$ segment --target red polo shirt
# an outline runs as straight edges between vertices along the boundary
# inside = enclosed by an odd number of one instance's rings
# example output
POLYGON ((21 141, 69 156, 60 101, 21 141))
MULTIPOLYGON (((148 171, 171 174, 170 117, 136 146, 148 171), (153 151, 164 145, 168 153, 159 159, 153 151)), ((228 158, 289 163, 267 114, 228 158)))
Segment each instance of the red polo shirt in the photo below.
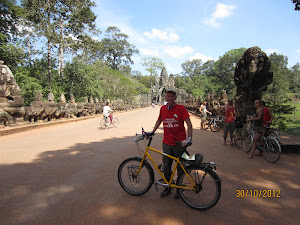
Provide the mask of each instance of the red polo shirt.
POLYGON ((185 131, 184 122, 188 117, 189 119, 189 115, 185 107, 182 105, 175 104, 175 105, 172 109, 168 109, 167 105, 162 106, 160 109, 160 114, 158 118, 158 119, 163 121, 164 133, 164 135, 163 142, 168 145, 177 145, 176 142, 180 142, 186 139, 186 135, 185 131))

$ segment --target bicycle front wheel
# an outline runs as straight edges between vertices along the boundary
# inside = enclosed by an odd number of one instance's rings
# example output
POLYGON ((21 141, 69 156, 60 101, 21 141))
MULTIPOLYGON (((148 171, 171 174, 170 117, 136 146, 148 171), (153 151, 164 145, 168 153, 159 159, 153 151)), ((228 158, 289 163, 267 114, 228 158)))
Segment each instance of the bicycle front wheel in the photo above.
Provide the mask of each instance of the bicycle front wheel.
POLYGON ((198 165, 194 166, 188 167, 185 168, 187 173, 182 172, 179 176, 177 181, 177 185, 187 187, 185 188, 178 188, 181 197, 186 204, 192 208, 201 211, 209 209, 216 205, 220 198, 221 194, 221 181, 216 173, 212 169, 203 167, 198 165), (194 190, 187 189, 188 186, 192 188, 193 186, 187 174, 193 179, 197 186, 192 189, 194 190))
POLYGON ((117 118, 113 118, 112 123, 115 128, 118 127, 119 123, 118 119, 117 118))
POLYGON ((243 143, 242 130, 238 128, 239 129, 235 129, 233 136, 235 146, 239 149, 241 148, 243 143))
POLYGON ((152 167, 146 162, 144 162, 144 164, 141 169, 139 173, 137 175, 137 172, 140 166, 142 160, 143 159, 135 157, 137 158, 130 158, 123 161, 119 167, 118 172, 118 179, 121 186, 126 192, 132 195, 138 196, 146 193, 151 187, 154 181, 154 175, 152 167))
POLYGON ((267 137, 265 140, 265 147, 263 153, 263 157, 268 161, 272 163, 274 163, 278 161, 280 157, 281 151, 281 147, 277 140, 275 138, 267 137))
POLYGON ((245 135, 245 136, 242 142, 244 143, 242 143, 244 151, 248 153, 251 149, 253 144, 253 137, 252 137, 250 132, 247 132, 245 135))
POLYGON ((212 132, 216 132, 220 130, 221 126, 220 127, 220 122, 217 121, 213 119, 210 125, 210 128, 212 132))

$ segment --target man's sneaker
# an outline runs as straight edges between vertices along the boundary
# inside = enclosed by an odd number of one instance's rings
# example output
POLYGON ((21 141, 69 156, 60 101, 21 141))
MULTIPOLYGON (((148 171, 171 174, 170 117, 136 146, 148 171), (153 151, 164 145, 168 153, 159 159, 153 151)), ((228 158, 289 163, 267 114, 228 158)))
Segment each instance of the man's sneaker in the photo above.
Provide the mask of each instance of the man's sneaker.
POLYGON ((175 199, 179 199, 180 197, 179 191, 180 190, 176 189, 176 193, 174 197, 175 199))
POLYGON ((160 195, 161 197, 165 197, 171 193, 171 188, 170 187, 166 187, 161 193, 160 195))

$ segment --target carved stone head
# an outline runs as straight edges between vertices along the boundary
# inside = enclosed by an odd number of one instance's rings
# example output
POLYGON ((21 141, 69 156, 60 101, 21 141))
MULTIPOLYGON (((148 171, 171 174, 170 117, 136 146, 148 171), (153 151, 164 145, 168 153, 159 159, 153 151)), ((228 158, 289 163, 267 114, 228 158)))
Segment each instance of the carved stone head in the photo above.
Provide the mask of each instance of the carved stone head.
POLYGON ((70 99, 70 103, 75 103, 75 99, 73 94, 71 92, 70 99))
POLYGON ((60 103, 66 103, 66 99, 64 94, 62 93, 60 97, 60 103))
POLYGON ((36 94, 36 101, 42 101, 42 96, 43 98, 42 94, 41 90, 40 92, 39 90, 36 94))
POLYGON ((48 102, 54 102, 54 94, 51 92, 49 92, 48 97, 48 102))

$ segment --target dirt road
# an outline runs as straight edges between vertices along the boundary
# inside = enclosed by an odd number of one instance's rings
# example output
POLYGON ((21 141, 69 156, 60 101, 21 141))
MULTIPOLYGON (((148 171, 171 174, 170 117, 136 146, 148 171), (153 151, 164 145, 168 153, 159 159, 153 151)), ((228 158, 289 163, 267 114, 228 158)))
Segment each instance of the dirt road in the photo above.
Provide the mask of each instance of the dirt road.
MULTIPOLYGON (((282 156, 278 163, 272 164, 257 156, 251 160, 246 159, 246 153, 233 147, 222 145, 222 132, 199 131, 199 119, 191 115, 194 130, 193 144, 188 151, 193 154, 199 152, 203 154, 206 161, 214 161, 217 165, 217 172, 222 180, 222 195, 218 204, 213 208, 204 212, 194 210, 185 205, 183 201, 174 199, 174 194, 162 199, 153 187, 145 195, 138 197, 131 196, 122 190, 117 179, 117 172, 119 164, 126 158, 138 155, 135 143, 133 139, 136 132, 141 132, 142 126, 147 131, 151 130, 158 115, 159 107, 116 114, 120 122, 120 127, 106 130, 99 130, 99 117, 87 120, 53 126, 0 137, 0 224, 31 224, 55 225, 62 224, 102 224, 106 225, 123 224, 163 225, 210 224, 299 224, 300 216, 300 155, 287 154, 282 156), (260 197, 236 197, 238 190, 247 191, 274 190, 278 195, 266 198, 260 197)), ((161 150, 162 130, 159 129, 152 146, 161 150)))

